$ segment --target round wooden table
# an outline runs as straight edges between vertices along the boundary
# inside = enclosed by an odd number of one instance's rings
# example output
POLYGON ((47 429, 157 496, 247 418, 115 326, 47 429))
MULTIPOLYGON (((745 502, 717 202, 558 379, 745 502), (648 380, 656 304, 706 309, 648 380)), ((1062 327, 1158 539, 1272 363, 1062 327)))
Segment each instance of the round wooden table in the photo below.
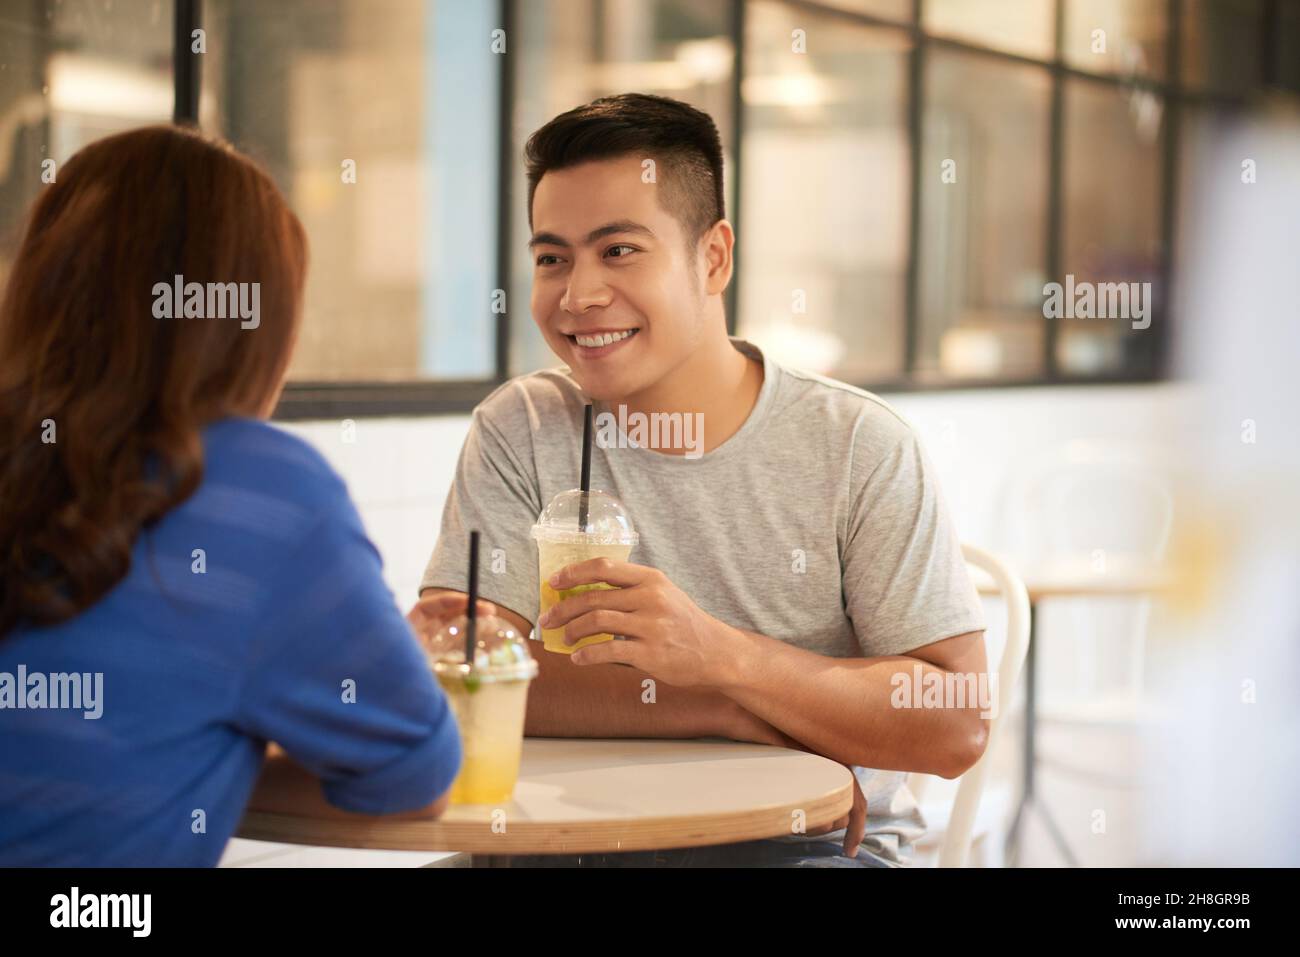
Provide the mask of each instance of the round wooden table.
POLYGON ((808 831, 846 815, 852 806, 852 776, 845 766, 815 754, 763 745, 718 740, 525 738, 518 784, 512 800, 499 805, 454 805, 438 820, 401 820, 377 816, 335 820, 262 812, 247 812, 237 833, 240 838, 344 847, 467 852, 496 858, 516 854, 619 852, 721 844, 791 834, 796 820, 808 831))

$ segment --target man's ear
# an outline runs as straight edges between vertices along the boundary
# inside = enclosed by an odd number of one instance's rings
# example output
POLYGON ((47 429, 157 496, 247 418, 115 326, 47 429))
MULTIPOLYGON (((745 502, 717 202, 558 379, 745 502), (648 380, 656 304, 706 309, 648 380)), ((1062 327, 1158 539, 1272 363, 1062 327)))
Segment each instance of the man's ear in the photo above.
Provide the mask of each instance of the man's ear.
POLYGON ((724 219, 715 223, 701 238, 701 244, 705 267, 705 290, 708 295, 718 295, 725 291, 730 281, 733 270, 733 261, 734 231, 730 223, 724 219))

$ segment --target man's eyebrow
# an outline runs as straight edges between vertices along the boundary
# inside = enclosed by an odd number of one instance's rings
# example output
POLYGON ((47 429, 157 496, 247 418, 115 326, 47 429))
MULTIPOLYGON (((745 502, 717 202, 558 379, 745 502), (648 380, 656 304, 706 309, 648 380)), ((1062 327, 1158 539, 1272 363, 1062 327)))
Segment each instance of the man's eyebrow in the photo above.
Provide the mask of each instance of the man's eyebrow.
POLYGON ((629 220, 619 220, 601 226, 591 231, 585 239, 585 244, 589 245, 608 235, 620 233, 631 233, 644 235, 654 239, 654 232, 642 224, 629 220))
MULTIPOLYGON (((620 220, 605 224, 593 230, 585 237, 584 244, 589 245, 609 235, 620 233, 632 233, 639 234, 654 238, 654 233, 648 227, 630 220, 620 220)), ((567 248, 571 245, 567 240, 552 232, 540 232, 533 235, 528 244, 529 248, 541 245, 553 245, 567 248)))
POLYGON ((531 248, 541 245, 550 245, 568 248, 569 243, 561 237, 556 234, 548 232, 540 232, 534 234, 529 240, 527 246, 531 248))

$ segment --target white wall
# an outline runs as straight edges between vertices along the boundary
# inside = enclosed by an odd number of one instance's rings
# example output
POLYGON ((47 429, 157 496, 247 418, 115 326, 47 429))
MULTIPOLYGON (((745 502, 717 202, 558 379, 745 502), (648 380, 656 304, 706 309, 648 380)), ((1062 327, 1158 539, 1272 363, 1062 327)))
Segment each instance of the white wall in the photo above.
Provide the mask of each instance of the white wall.
POLYGON ((443 504, 452 481, 459 452, 469 426, 469 415, 428 417, 360 419, 349 425, 352 441, 345 443, 343 422, 334 420, 280 424, 315 446, 343 476, 370 535, 383 557, 386 580, 405 610, 417 597, 419 582, 437 537, 443 504))

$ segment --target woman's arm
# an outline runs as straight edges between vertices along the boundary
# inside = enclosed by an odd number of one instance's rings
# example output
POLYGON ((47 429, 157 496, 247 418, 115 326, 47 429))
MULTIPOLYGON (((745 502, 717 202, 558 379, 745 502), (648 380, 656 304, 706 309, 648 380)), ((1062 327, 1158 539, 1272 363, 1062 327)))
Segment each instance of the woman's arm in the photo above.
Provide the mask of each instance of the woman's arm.
MULTIPOLYGON (((247 806, 247 810, 338 820, 353 820, 370 818, 371 816, 344 811, 328 803, 324 798, 321 781, 292 760, 276 743, 270 743, 267 750, 266 762, 247 806)), ((449 803, 450 791, 439 796, 434 802, 420 809, 392 814, 385 816, 400 819, 436 819, 444 813, 449 803)))
POLYGON ((400 813, 428 819, 443 811, 438 804, 454 782, 462 757, 455 716, 424 654, 383 579, 381 562, 340 482, 317 496, 319 517, 265 586, 268 599, 260 608, 232 724, 256 740, 276 743, 253 795, 254 809, 336 817, 341 813, 368 817, 400 813))

